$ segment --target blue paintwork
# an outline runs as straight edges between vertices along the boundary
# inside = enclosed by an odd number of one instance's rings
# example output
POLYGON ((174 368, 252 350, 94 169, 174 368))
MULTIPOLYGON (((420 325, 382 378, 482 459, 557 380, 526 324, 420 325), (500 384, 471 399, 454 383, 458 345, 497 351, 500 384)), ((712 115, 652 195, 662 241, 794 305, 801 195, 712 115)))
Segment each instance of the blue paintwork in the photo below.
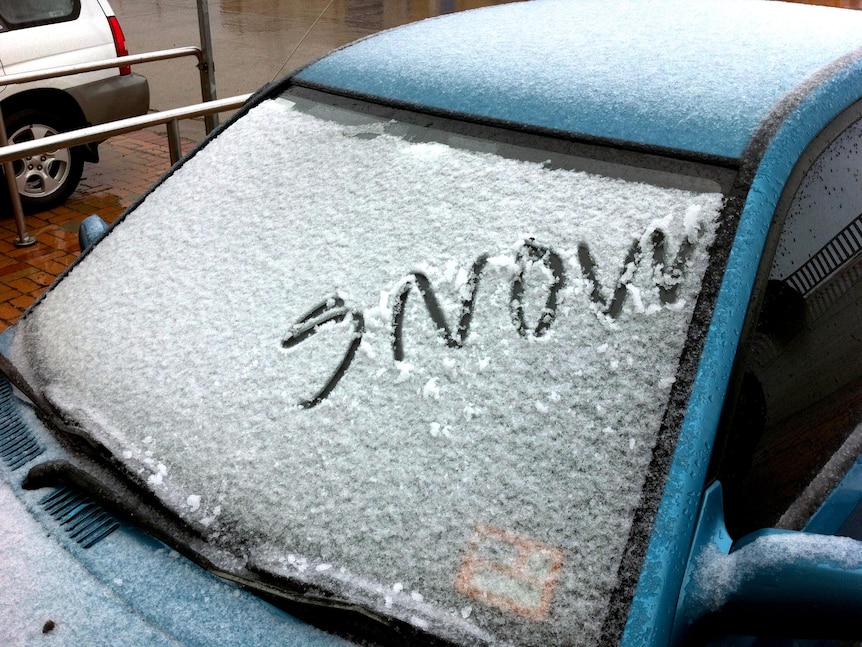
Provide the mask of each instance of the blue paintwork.
POLYGON ((673 642, 678 645, 683 639, 683 631, 695 619, 701 615, 702 609, 701 593, 692 584, 694 570, 697 565, 695 558, 710 544, 714 545, 722 555, 729 554, 733 544, 725 525, 722 492, 720 483, 714 483, 704 494, 696 531, 690 553, 693 558, 688 560, 683 578, 682 591, 679 597, 675 614, 676 622, 673 628, 673 642))
POLYGON ((95 214, 87 217, 81 222, 78 234, 79 248, 82 252, 89 248, 93 244, 108 230, 108 225, 102 218, 95 214))
POLYGON ((675 605, 694 531, 691 522, 700 503, 702 489, 738 341, 769 225, 783 187, 798 158, 818 133, 843 110, 862 96, 862 60, 857 60, 813 91, 787 116, 770 143, 760 163, 745 204, 705 344, 674 458, 624 636, 623 645, 668 644, 675 605))
MULTIPOLYGON (((803 618, 804 622, 831 626, 835 622, 845 622, 856 615, 862 603, 862 552, 850 551, 847 538, 809 534, 810 541, 799 541, 801 532, 777 529, 762 529, 733 542, 725 528, 721 484, 716 482, 706 490, 677 609, 672 644, 684 644, 694 621, 715 610, 718 603, 733 616, 744 610, 750 630, 760 628, 768 634, 768 628, 803 618), (805 548, 789 552, 769 543, 780 535, 805 548), (733 568, 738 579, 721 581, 720 573, 726 573, 733 568)), ((739 637, 728 644, 754 644, 753 640, 739 637)))
POLYGON ((377 35, 336 52, 300 71, 295 79, 393 101, 592 136, 738 159, 766 116, 781 99, 830 62, 862 46, 862 12, 845 12, 826 29, 817 27, 821 16, 834 17, 836 9, 788 4, 778 11, 775 3, 746 0, 715 2, 663 1, 551 0, 501 6, 414 24, 377 35), (679 38, 679 33, 697 34, 697 38, 679 38))

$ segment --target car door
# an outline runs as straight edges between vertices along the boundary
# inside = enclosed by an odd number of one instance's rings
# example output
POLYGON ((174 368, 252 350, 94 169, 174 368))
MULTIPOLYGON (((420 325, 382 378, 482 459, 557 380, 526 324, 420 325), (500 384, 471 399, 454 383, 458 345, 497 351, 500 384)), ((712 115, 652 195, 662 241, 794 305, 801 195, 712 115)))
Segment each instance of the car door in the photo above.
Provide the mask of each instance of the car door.
POLYGON ((730 634, 779 638, 858 639, 859 566, 862 534, 862 324, 862 109, 858 104, 845 111, 817 136, 796 164, 778 204, 737 355, 711 471, 713 484, 705 500, 699 532, 711 536, 695 546, 678 622, 689 623, 687 636, 706 641, 730 634))
POLYGON ((740 534, 771 525, 801 530, 829 492, 806 491, 826 463, 854 433, 862 419, 862 219, 862 122, 847 115, 821 134, 798 163, 778 210, 773 253, 764 259, 760 276, 762 295, 750 312, 747 337, 737 359, 734 402, 728 404, 725 414, 726 447, 717 473, 725 491, 727 521, 732 533, 740 534))

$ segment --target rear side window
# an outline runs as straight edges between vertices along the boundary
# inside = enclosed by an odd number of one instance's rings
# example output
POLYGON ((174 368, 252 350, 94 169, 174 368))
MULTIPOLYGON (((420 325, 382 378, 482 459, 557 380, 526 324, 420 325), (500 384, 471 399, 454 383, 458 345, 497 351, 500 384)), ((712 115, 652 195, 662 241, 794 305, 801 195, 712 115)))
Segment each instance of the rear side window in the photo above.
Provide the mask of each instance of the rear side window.
POLYGON ((799 183, 789 207, 768 276, 761 312, 747 348, 739 395, 731 424, 730 441, 721 476, 726 495, 728 528, 736 536, 767 526, 802 528, 829 491, 814 492, 814 483, 835 483, 835 479, 816 478, 833 455, 847 453, 841 449, 862 420, 862 210, 862 121, 856 121, 825 145, 799 183))
POLYGON ((16 29, 77 19, 80 12, 80 0, 8 0, 0 5, 0 19, 5 30, 16 29))

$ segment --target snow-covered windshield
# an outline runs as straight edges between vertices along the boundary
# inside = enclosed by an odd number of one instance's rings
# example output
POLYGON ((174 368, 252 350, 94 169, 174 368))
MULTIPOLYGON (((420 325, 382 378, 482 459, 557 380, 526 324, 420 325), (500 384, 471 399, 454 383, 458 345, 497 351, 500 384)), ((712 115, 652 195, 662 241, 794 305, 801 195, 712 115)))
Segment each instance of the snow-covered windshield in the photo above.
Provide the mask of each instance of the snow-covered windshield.
POLYGON ((303 583, 452 640, 526 645, 596 643, 631 530, 722 205, 718 186, 706 180, 604 164, 609 175, 584 172, 567 156, 400 122, 283 95, 254 108, 191 158, 110 232, 18 326, 13 358, 54 405, 107 447, 169 507, 250 569, 303 583))

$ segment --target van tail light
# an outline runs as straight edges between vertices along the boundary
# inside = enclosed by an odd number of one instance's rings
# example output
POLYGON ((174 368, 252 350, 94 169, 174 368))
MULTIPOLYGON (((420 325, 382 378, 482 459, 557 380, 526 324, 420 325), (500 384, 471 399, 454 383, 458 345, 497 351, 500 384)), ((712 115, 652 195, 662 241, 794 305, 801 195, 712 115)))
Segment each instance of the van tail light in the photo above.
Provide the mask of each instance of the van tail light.
MULTIPOLYGON (((108 20, 113 38, 117 57, 127 56, 129 53, 127 48, 124 34, 118 20, 115 16, 108 16, 108 20)), ((122 66, 118 69, 120 70, 120 75, 127 75, 131 73, 131 66, 122 66)))

